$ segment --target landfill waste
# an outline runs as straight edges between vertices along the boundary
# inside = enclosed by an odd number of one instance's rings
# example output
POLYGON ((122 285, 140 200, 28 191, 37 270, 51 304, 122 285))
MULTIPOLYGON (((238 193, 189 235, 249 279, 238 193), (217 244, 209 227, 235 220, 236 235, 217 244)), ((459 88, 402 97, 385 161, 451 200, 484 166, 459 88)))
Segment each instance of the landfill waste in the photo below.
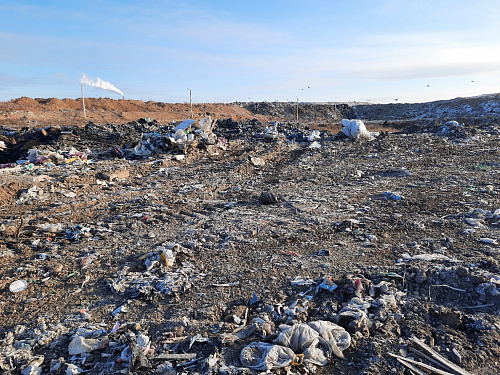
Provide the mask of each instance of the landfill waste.
POLYGON ((373 137, 370 132, 368 132, 365 125, 362 120, 356 119, 342 119, 342 132, 348 137, 352 140, 364 139, 371 140, 373 139, 373 137))
MULTIPOLYGON (((78 118, 48 108, 58 100, 28 101, 33 114, 17 125, 7 121, 18 109, 16 101, 0 105, 4 119, 0 135, 7 148, 0 152, 0 261, 4 294, 0 310, 0 372, 8 374, 35 373, 50 374, 253 374, 266 371, 277 374, 333 373, 352 374, 413 373, 436 371, 439 355, 462 369, 440 371, 498 374, 500 274, 498 253, 500 205, 497 183, 500 106, 496 95, 447 103, 397 104, 386 105, 300 103, 300 122, 295 121, 293 103, 239 103, 236 109, 242 112, 251 107, 274 118, 220 119, 209 133, 207 115, 219 116, 215 105, 195 106, 192 124, 176 136, 174 130, 188 112, 184 106, 173 122, 168 103, 161 122, 145 118, 120 124, 96 119, 121 113, 126 122, 127 111, 93 111, 93 122, 82 126, 45 124, 59 112, 73 121, 78 118), (359 118, 381 133, 370 142, 347 142, 339 133, 341 118, 359 118), (350 346, 344 349, 334 340, 346 360, 338 360, 325 336, 307 324, 320 321, 335 324, 350 335, 350 346), (265 141, 264 130, 278 120, 276 139, 265 141), (310 333, 318 343, 292 346, 294 340, 310 333), (271 192, 277 202, 267 205, 258 201, 263 192, 271 192), (26 281, 26 289, 12 293, 10 286, 17 281, 26 281), (321 140, 307 141, 314 129, 320 132, 321 140), (429 352, 412 339, 419 337, 434 352, 429 352), (70 343, 87 353, 69 354, 70 343), (39 191, 28 197, 28 190, 36 185, 39 191), (278 341, 288 331, 290 341, 278 341), (316 141, 322 147, 309 149, 316 141), (389 193, 402 199, 391 200, 389 193)), ((128 105, 136 111, 159 104, 102 99, 108 105, 128 105)), ((68 104, 81 108, 81 102, 70 100, 68 104)))
POLYGON ((279 124, 277 123, 279 122, 276 122, 271 125, 271 126, 264 129, 264 136, 263 136, 265 141, 272 141, 276 140, 278 136, 278 132, 277 128, 279 124))
POLYGON ((97 339, 85 338, 81 336, 76 336, 70 343, 68 347, 68 351, 70 355, 74 355, 86 353, 89 353, 95 350, 102 348, 105 343, 101 340, 97 339))
POLYGON ((349 333, 339 326, 331 322, 325 321, 315 321, 308 323, 297 324, 290 327, 284 326, 280 326, 281 331, 276 340, 276 344, 272 344, 260 342, 254 342, 243 348, 240 354, 240 360, 244 366, 257 370, 262 371, 284 367, 290 365, 314 365, 323 366, 327 364, 332 354, 340 358, 344 358, 342 351, 348 348, 351 340, 349 333))
POLYGON ((26 289, 27 287, 27 282, 24 280, 18 280, 13 282, 12 282, 9 287, 9 290, 14 293, 17 293, 22 291, 26 289))
POLYGON ((319 130, 313 130, 309 136, 308 136, 307 140, 310 142, 312 142, 317 141, 321 139, 321 134, 319 130))
POLYGON ((384 191, 383 196, 386 200, 392 200, 397 201, 403 199, 403 197, 401 195, 390 192, 385 192, 384 191))

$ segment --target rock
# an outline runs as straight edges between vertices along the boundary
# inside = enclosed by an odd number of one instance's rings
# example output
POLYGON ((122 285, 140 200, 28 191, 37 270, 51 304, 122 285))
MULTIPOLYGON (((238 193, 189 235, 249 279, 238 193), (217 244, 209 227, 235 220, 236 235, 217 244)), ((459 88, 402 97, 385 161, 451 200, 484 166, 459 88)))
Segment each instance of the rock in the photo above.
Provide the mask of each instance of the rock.
POLYGON ((418 284, 422 284, 427 280, 427 276, 425 271, 420 271, 422 270, 418 271, 415 277, 415 282, 418 284))
POLYGON ((264 192, 262 192, 259 198, 259 202, 264 205, 270 205, 278 203, 278 201, 274 195, 273 193, 266 191, 264 192))
POLYGON ((100 172, 96 174, 96 178, 107 181, 113 181, 117 179, 124 179, 129 177, 129 171, 126 169, 118 169, 118 170, 107 172, 100 172))
POLYGON ((462 323, 462 316, 461 312, 448 310, 448 311, 443 312, 442 311, 440 316, 443 323, 449 326, 454 329, 459 329, 459 328, 462 323))

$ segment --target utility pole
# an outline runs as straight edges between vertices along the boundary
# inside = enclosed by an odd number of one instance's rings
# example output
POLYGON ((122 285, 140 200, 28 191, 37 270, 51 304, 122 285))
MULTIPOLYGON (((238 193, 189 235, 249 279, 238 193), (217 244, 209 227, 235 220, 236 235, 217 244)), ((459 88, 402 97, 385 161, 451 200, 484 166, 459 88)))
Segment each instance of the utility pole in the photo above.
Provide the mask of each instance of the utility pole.
POLYGON ((193 114, 192 101, 192 90, 188 88, 189 92, 190 101, 190 105, 191 119, 193 118, 193 114))
POLYGON ((299 99, 297 96, 296 112, 296 120, 298 123, 299 119, 299 99))
POLYGON ((82 99, 83 113, 85 120, 86 118, 86 114, 85 107, 84 98, 83 87, 83 83, 81 86, 82 99))

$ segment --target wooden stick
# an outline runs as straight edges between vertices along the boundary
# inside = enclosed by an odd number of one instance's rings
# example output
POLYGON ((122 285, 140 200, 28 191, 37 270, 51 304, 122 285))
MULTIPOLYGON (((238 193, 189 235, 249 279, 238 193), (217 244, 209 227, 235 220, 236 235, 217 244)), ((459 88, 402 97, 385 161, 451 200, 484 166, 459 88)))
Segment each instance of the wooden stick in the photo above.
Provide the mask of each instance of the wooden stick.
POLYGON ((453 363, 441 355, 436 352, 422 341, 414 337, 410 337, 410 340, 417 344, 419 346, 425 351, 430 354, 430 356, 444 365, 455 373, 459 375, 472 375, 472 374, 458 366, 453 363))
POLYGON ((397 355, 391 353, 387 353, 391 356, 398 359, 398 358, 402 360, 403 361, 419 366, 427 370, 429 370, 440 375, 456 375, 453 373, 447 372, 431 366, 421 362, 416 361, 397 355))
POLYGON ((168 353, 163 353, 153 358, 153 359, 160 360, 190 360, 194 358, 196 358, 197 354, 195 353, 173 354, 175 353, 170 354, 168 353))
POLYGON ((419 375, 426 375, 428 374, 424 372, 419 369, 415 366, 400 359, 401 358, 396 358, 397 361, 404 366, 408 367, 411 371, 419 375))
POLYGON ((492 303, 489 303, 491 304, 487 304, 472 306, 468 306, 462 307, 465 309, 472 309, 488 307, 492 307, 496 304, 492 303))
POLYGON ((412 348, 410 350, 417 355, 426 360, 439 367, 444 370, 445 370, 449 369, 438 361, 432 358, 416 349, 412 348))

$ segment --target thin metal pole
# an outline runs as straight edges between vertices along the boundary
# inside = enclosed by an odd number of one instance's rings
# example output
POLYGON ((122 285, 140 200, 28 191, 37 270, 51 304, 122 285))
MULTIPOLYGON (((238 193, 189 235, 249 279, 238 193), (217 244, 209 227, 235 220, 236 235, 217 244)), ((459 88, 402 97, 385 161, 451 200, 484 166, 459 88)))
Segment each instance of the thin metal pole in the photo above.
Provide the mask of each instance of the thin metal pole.
POLYGON ((188 88, 190 96, 190 106, 191 118, 193 118, 193 114, 192 101, 192 90, 188 88))
POLYGON ((83 85, 82 83, 81 87, 82 99, 83 113, 85 120, 86 118, 85 104, 84 100, 83 85))
POLYGON ((296 113, 296 120, 298 123, 299 119, 299 98, 297 97, 296 113))

